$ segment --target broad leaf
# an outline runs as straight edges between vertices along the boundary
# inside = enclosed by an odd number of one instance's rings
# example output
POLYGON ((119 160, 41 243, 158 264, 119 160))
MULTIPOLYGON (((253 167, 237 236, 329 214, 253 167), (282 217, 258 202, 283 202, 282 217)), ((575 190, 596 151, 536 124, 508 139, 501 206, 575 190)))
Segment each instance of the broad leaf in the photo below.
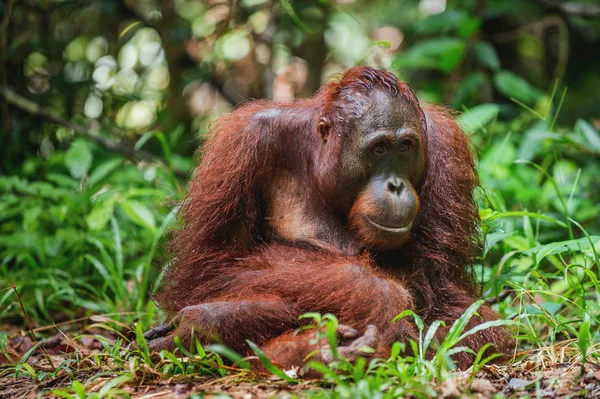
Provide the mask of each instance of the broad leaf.
POLYGON ((119 204, 130 220, 137 224, 150 230, 155 230, 155 220, 154 216, 150 210, 146 206, 141 203, 137 201, 131 200, 124 200, 119 204))
POLYGON ((586 142, 589 146, 589 148, 595 152, 600 153, 600 133, 586 121, 579 119, 576 124, 575 127, 578 132, 580 132, 586 142))
POLYGON ((464 127, 465 131, 469 132, 473 132, 482 128, 497 117, 499 110, 499 106, 496 104, 484 104, 472 108, 464 112, 458 119, 459 123, 464 127))
POLYGON ((497 89, 503 94, 508 97, 513 98, 521 102, 528 104, 532 103, 538 99, 542 94, 540 90, 534 87, 526 80, 520 76, 510 71, 499 71, 494 77, 494 83, 497 89))
POLYGON ((75 178, 81 178, 87 174, 92 163, 93 156, 88 146, 88 143, 82 140, 75 140, 67 152, 64 161, 71 174, 75 178))

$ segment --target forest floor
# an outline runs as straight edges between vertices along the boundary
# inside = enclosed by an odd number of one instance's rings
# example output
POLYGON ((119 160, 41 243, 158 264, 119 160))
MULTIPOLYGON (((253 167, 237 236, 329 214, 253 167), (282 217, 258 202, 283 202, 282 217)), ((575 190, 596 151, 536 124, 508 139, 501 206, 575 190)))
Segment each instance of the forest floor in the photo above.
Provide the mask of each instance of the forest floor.
MULTIPOLYGON (((320 391, 333 391, 336 386, 316 380, 306 380, 293 385, 273 376, 231 369, 224 376, 218 377, 197 373, 173 375, 165 375, 143 364, 132 365, 99 360, 111 358, 99 340, 91 337, 73 340, 71 336, 63 334, 54 336, 44 341, 45 351, 40 350, 24 332, 7 340, 0 355, 0 399, 48 397, 78 398, 93 397, 170 398, 186 398, 196 393, 205 394, 201 397, 229 397, 237 399, 310 396, 320 391), (24 354, 27 359, 25 363, 18 361, 24 354)), ((473 376, 471 370, 452 373, 450 378, 440 383, 431 380, 431 386, 439 398, 470 397, 474 398, 523 397, 552 398, 600 398, 600 364, 586 362, 582 365, 580 357, 558 344, 549 354, 545 349, 520 353, 520 359, 504 365, 486 365, 473 376)), ((332 392, 327 397, 339 397, 332 392)))

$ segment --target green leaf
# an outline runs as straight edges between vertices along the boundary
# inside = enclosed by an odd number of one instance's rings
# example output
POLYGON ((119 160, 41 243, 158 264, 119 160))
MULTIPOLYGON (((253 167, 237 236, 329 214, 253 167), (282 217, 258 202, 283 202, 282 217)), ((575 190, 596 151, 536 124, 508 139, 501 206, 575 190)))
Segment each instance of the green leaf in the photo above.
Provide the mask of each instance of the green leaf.
POLYGON ((66 153, 64 162, 66 167, 67 167, 74 178, 81 178, 86 175, 93 161, 93 156, 87 142, 81 139, 74 142, 66 153))
POLYGON ((484 253, 483 256, 485 257, 487 254, 497 243, 510 236, 515 233, 508 233, 502 232, 498 232, 488 233, 485 237, 484 249, 484 253))
POLYGON ((469 20, 469 16, 466 10, 448 9, 442 13, 429 16, 421 20, 416 21, 415 26, 415 30, 417 33, 426 35, 433 34, 441 34, 450 32, 460 28, 465 23, 469 20))
POLYGON ((58 185, 58 186, 70 189, 77 189, 79 185, 77 180, 72 179, 72 178, 65 174, 52 173, 48 173, 47 177, 46 177, 48 181, 52 182, 58 185))
POLYGON ((500 109, 497 104, 484 104, 472 108, 466 111, 458 118, 458 122, 463 126, 467 132, 474 132, 480 129, 496 118, 500 109))
POLYGON ((113 171, 122 164, 122 160, 117 158, 118 159, 112 159, 104 162, 99 165, 91 172, 87 181, 87 186, 93 186, 101 182, 113 171))
POLYGON ((90 230, 97 231, 103 230, 107 224, 110 217, 113 213, 115 200, 112 198, 108 199, 95 206, 92 210, 86 217, 86 222, 90 230))
POLYGON ((447 349, 449 349, 456 345, 461 339, 461 335, 468 323, 476 312, 479 307, 486 301, 482 300, 478 300, 469 306, 464 312, 458 319, 454 321, 443 342, 442 341, 442 346, 447 349))
POLYGON ((487 19, 491 19, 504 16, 517 18, 524 15, 533 15, 533 13, 538 11, 535 2, 531 3, 523 0, 495 0, 487 3, 483 12, 484 17, 487 19))
POLYGON ((576 122, 575 127, 576 131, 580 132, 584 139, 589 145, 590 150, 591 148, 595 152, 600 153, 600 136, 599 132, 595 129, 587 122, 581 119, 576 122))
POLYGON ((43 342, 39 341, 28 350, 27 351, 19 360, 15 366, 15 370, 20 369, 20 367, 27 363, 27 362, 33 353, 41 346, 43 342))
POLYGON ((542 61, 546 52, 544 48, 545 45, 543 40, 536 34, 523 32, 519 39, 517 43, 517 51, 520 58, 525 58, 535 62, 535 61, 542 62, 542 61))
POLYGON ((492 70, 497 71, 501 66, 499 58, 495 48, 489 42, 485 41, 477 41, 474 45, 472 50, 475 57, 481 65, 488 67, 492 70))
POLYGON ((488 223, 494 220, 499 219, 510 217, 520 217, 525 216, 534 218, 542 220, 549 222, 554 223, 562 227, 567 227, 566 223, 562 221, 552 217, 545 215, 533 212, 521 211, 513 211, 509 212, 505 212, 495 213, 491 216, 489 216, 486 220, 488 223))
MULTIPOLYGON (((600 241, 598 241, 594 242, 594 236, 590 236, 589 234, 581 224, 575 220, 569 218, 569 221, 579 228, 583 233, 588 240, 590 247, 591 251, 590 255, 595 261, 597 266, 600 266, 600 258, 597 250, 595 248, 599 246, 600 242, 600 241)), ((597 281, 597 277, 595 280, 592 278, 593 281, 597 281)), ((596 282, 595 285, 597 285, 596 282)))
POLYGON ((160 143, 164 156, 167 166, 171 168, 172 166, 172 153, 165 135, 160 131, 156 132, 156 136, 160 143))
POLYGON ((590 336, 590 321, 586 319, 581 325, 579 330, 578 339, 578 346, 581 354, 583 358, 583 363, 585 363, 589 346, 590 336))
POLYGON ((140 354, 146 363, 153 366, 153 363, 151 359, 150 352, 147 342, 144 336, 144 331, 143 331, 141 323, 136 323, 135 328, 136 340, 140 354))
POLYGON ((296 23, 299 28, 306 32, 312 32, 312 31, 298 16, 291 4, 289 0, 280 0, 280 2, 283 8, 291 19, 296 23))
POLYGON ((517 157, 519 159, 533 160, 544 148, 543 144, 545 140, 559 140, 561 135, 554 134, 548 131, 547 123, 540 121, 523 134, 524 137, 521 143, 517 157))
POLYGON ((441 37, 423 41, 413 46, 405 53, 395 59, 393 65, 397 68, 429 68, 438 69, 447 73, 453 71, 458 65, 464 56, 465 48, 465 43, 460 39, 448 37, 441 37))
POLYGON ((398 342, 394 342, 392 345, 389 359, 395 359, 399 356, 403 349, 403 345, 405 345, 398 342))
POLYGON ((324 378, 330 379, 337 384, 342 384, 342 380, 336 370, 322 363, 315 361, 309 361, 306 366, 311 370, 313 370, 323 375, 324 378))
POLYGON ((537 246, 524 251, 525 254, 534 254, 536 263, 537 264, 545 257, 549 255, 554 255, 566 252, 577 252, 582 251, 591 247, 591 243, 598 244, 600 241, 600 236, 590 236, 589 238, 585 237, 578 239, 554 242, 544 245, 537 246))
POLYGON ((449 73, 455 70, 463 59, 465 52, 465 44, 462 42, 456 42, 453 47, 446 48, 446 51, 441 54, 439 62, 439 69, 445 73, 449 73))
POLYGON ((464 104, 479 103, 484 85, 488 86, 488 77, 481 71, 476 71, 467 74, 461 81, 454 93, 454 97, 452 101, 452 106, 455 108, 459 108, 464 104))
POLYGON ((85 399, 87 395, 86 396, 85 387, 79 381, 75 380, 72 385, 72 387, 73 391, 77 394, 80 399, 85 399))
POLYGON ((183 368, 183 363, 172 353, 168 351, 162 351, 162 353, 164 356, 164 357, 168 359, 176 365, 177 367, 182 368, 183 368))
POLYGON ((89 254, 85 254, 84 257, 89 261, 102 277, 104 281, 111 281, 112 279, 110 273, 105 265, 98 259, 94 256, 89 254))
POLYGON ((245 369, 250 369, 250 364, 240 354, 224 345, 220 344, 212 344, 205 347, 205 351, 212 352, 216 353, 228 359, 234 363, 239 367, 245 369))
POLYGON ((414 319, 418 329, 422 331, 423 330, 425 325, 424 324, 423 320, 413 311, 409 309, 403 311, 393 318, 392 322, 395 322, 403 318, 410 316, 412 316, 414 319))
POLYGON ((157 131, 148 131, 143 134, 137 141, 134 146, 134 150, 140 150, 145 144, 147 142, 153 137, 155 136, 156 132, 157 131))
POLYGON ((494 79, 494 83, 499 92, 508 97, 513 98, 524 103, 529 104, 537 100, 542 94, 540 90, 532 86, 528 81, 512 72, 503 70, 495 74, 494 79))
POLYGON ((52 393, 52 394, 65 399, 76 399, 78 398, 62 390, 51 390, 50 393, 52 393))
POLYGON ((123 255, 122 244, 121 231, 117 219, 113 216, 111 219, 111 225, 113 234, 113 238, 115 257, 116 262, 119 273, 121 276, 123 273, 123 255))
POLYGON ((457 342, 461 341, 465 338, 478 332, 491 328, 505 326, 517 326, 522 324, 518 321, 512 320, 499 319, 501 320, 493 320, 478 324, 463 334, 459 337, 457 342))
POLYGON ((146 206, 139 202, 134 200, 123 200, 119 205, 123 210, 129 218, 130 220, 139 225, 153 231, 155 230, 155 220, 154 216, 150 210, 146 206))
POLYGON ((112 389, 117 387, 120 385, 130 381, 133 377, 129 374, 125 374, 115 378, 109 381, 105 384, 101 388, 98 393, 99 397, 105 397, 109 394, 112 389))
POLYGON ((8 338, 8 333, 3 331, 0 331, 0 353, 4 354, 4 356, 10 361, 8 362, 12 362, 11 356, 8 354, 6 350, 8 338))
POLYGON ((470 18, 462 24, 459 28, 457 32, 458 36, 464 39, 471 37, 479 32, 482 24, 482 20, 478 18, 470 18))
POLYGON ((423 342, 423 351, 426 352, 434 338, 437 331, 441 324, 444 328, 445 326, 445 322, 441 320, 437 320, 432 323, 428 329, 423 342))

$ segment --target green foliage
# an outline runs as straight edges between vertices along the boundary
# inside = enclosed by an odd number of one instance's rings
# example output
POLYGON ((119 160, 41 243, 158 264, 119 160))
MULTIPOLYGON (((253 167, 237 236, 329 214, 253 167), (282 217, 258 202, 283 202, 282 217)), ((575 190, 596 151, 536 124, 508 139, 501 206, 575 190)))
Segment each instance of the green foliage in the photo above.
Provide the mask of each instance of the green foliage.
POLYGON ((494 75, 494 83, 499 92, 508 97, 516 99, 523 103, 528 104, 535 102, 541 94, 540 90, 533 87, 523 78, 509 71, 501 71, 494 75))
POLYGON ((394 67, 401 69, 404 68, 413 68, 417 69, 428 68, 434 68, 446 73, 452 72, 458 66, 464 55, 465 49, 465 45, 462 40, 455 38, 440 37, 427 40, 411 47, 408 51, 397 58, 394 63, 394 67))
POLYGON ((550 125, 555 118, 550 112, 543 120, 525 110, 520 117, 508 122, 497 121, 486 130, 483 126, 475 136, 476 140, 481 140, 480 171, 484 191, 481 195, 483 231, 486 236, 485 257, 475 270, 485 288, 484 295, 491 295, 507 289, 515 292, 514 298, 499 304, 499 309, 506 314, 516 314, 527 322, 522 337, 535 345, 544 345, 547 340, 554 342, 559 336, 579 339, 581 352, 585 355, 590 337, 596 343, 600 338, 598 334, 600 304, 595 300, 590 300, 588 293, 597 291, 600 287, 598 283, 600 236, 588 234, 587 230, 600 231, 598 216, 598 193, 593 184, 600 165, 596 159, 585 156, 583 152, 590 148, 598 133, 593 128, 588 131, 589 137, 581 133, 581 121, 572 129, 552 129, 550 125), (515 128, 525 131, 522 140, 518 134, 503 133, 515 128), (481 146, 481 141, 491 143, 486 147, 481 146), (492 137, 500 133, 497 141, 492 137))
MULTIPOLYGON (((24 176, 0 176, 0 220, 0 281, 13 282, 21 293, 26 308, 37 321, 49 322, 94 313, 139 313, 146 311, 148 292, 156 278, 157 260, 154 256, 162 235, 173 225, 174 212, 168 214, 163 204, 165 199, 174 195, 162 182, 171 179, 169 172, 161 170, 149 180, 146 172, 115 158, 109 158, 93 163, 92 149, 86 141, 76 141, 65 154, 57 153, 46 161, 30 159, 24 176)), ((4 291, 0 299, 0 320, 8 320, 21 315, 14 292, 4 291)), ((130 320, 132 316, 123 315, 125 320, 130 320)))
MULTIPOLYGON (((313 318, 315 331, 324 331, 325 337, 328 341, 335 361, 328 365, 313 361, 308 364, 309 368, 319 372, 324 376, 326 382, 330 382, 334 385, 331 391, 308 392, 307 398, 316 398, 356 397, 365 398, 379 397, 383 398, 412 397, 423 398, 437 396, 436 392, 432 387, 432 381, 442 382, 450 377, 450 371, 456 369, 450 355, 468 350, 457 345, 462 339, 483 329, 503 325, 516 325, 520 323, 503 320, 490 322, 465 331, 468 322, 476 313, 484 301, 477 301, 451 326, 443 342, 434 341, 435 332, 444 322, 438 321, 433 323, 427 329, 419 316, 410 310, 403 312, 394 319, 397 320, 406 317, 414 318, 419 334, 418 342, 396 343, 392 346, 390 358, 367 362, 363 357, 354 362, 350 362, 340 356, 336 349, 337 341, 336 332, 338 321, 333 315, 325 315, 311 314, 306 316, 313 318), (433 349, 434 355, 430 359, 427 353, 433 349), (407 351, 407 344, 412 350, 407 351)), ((474 368, 480 368, 498 355, 492 354, 483 358, 486 347, 476 354, 474 368)))

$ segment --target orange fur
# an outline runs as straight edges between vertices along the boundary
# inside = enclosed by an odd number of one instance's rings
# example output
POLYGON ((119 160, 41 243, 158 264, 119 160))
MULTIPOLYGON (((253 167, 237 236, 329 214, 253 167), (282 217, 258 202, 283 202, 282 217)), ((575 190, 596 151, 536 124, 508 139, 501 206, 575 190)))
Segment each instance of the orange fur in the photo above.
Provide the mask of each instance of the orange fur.
MULTIPOLYGON (((415 337, 415 328, 408 319, 392 324, 393 317, 407 309, 413 309, 428 323, 441 318, 451 325, 476 298, 466 269, 481 250, 478 232, 478 210, 472 196, 478 181, 469 141, 445 108, 431 105, 421 107, 407 85, 389 74, 366 67, 351 69, 340 80, 327 83, 314 98, 290 104, 279 104, 260 101, 247 104, 222 118, 212 130, 208 141, 202 150, 202 160, 190 185, 180 213, 182 227, 173 234, 170 248, 174 258, 166 273, 155 299, 170 316, 180 313, 178 334, 188 342, 193 330, 209 330, 204 336, 215 337, 238 350, 246 352, 245 340, 250 339, 267 348, 285 368, 299 364, 310 349, 299 336, 297 343, 291 345, 289 332, 302 324, 297 317, 306 312, 335 313, 342 323, 363 331, 369 323, 377 326, 382 337, 378 354, 384 355, 392 342, 415 337), (375 87, 412 104, 421 116, 426 165, 421 183, 416 187, 420 206, 411 234, 403 246, 395 245, 388 251, 375 251, 352 244, 345 232, 362 227, 348 223, 348 215, 338 215, 328 207, 326 197, 334 195, 323 187, 336 187, 335 174, 316 179, 316 164, 335 171, 336 158, 316 159, 321 140, 318 125, 326 114, 334 127, 343 124, 335 99, 347 90, 358 90, 368 95, 375 87), (287 183, 295 190, 301 188, 314 224, 302 233, 328 245, 315 245, 309 240, 296 241, 293 224, 265 221, 269 211, 281 219, 286 216, 285 209, 268 208, 269 198, 281 195, 271 184, 292 173, 295 178, 287 183), (337 236, 327 231, 342 231, 337 236)), ((494 343, 498 351, 505 352, 510 341, 506 329, 495 328, 470 336, 464 344, 476 351, 486 343, 494 343)), ((497 315, 485 305, 475 323, 496 319, 497 315)), ((371 205, 359 198, 353 211, 368 214, 371 205)), ((155 343, 154 348, 168 347, 172 334, 155 343)), ((457 358, 460 366, 467 366, 470 356, 462 355, 457 358)), ((299 203, 289 198, 287 207, 299 203)), ((294 224, 299 219, 292 213, 294 224)))

